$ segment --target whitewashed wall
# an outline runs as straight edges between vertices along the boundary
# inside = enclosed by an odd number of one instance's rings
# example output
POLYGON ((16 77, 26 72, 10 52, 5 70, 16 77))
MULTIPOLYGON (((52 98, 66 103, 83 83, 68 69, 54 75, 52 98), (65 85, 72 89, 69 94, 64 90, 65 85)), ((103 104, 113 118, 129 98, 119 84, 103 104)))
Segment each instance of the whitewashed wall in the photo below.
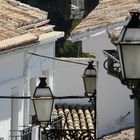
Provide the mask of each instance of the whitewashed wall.
POLYGON ((124 85, 123 86, 119 80, 107 74, 106 70, 104 69, 103 64, 106 58, 103 53, 104 48, 105 49, 115 49, 115 45, 114 47, 113 44, 111 44, 109 39, 106 33, 100 35, 91 37, 86 39, 82 41, 83 51, 83 52, 87 52, 91 54, 95 54, 96 56, 97 61, 99 61, 98 71, 97 90, 97 122, 98 120, 97 127, 97 135, 100 136, 117 130, 123 128, 133 125, 134 118, 133 115, 133 100, 130 100, 129 96, 131 93, 130 89, 129 91, 124 85), (123 119, 120 119, 125 116, 129 111, 130 113, 128 116, 123 119))
MULTIPOLYGON (((70 63, 61 61, 55 61, 54 74, 55 91, 54 92, 55 96, 75 96, 77 95, 84 96, 84 86, 82 76, 84 72, 84 71, 87 66, 83 65, 75 64, 70 63)), ((66 103, 73 104, 71 103, 78 104, 88 104, 87 99, 71 99, 69 100, 57 100, 57 103, 66 103)), ((76 62, 80 62, 86 64, 88 64, 88 61, 90 61, 90 59, 80 58, 82 59, 70 58, 62 58, 62 60, 68 60, 76 62)))
MULTIPOLYGON (((36 44, 37 46, 32 47, 30 46, 24 49, 21 49, 0 54, 0 68, 1 66, 0 75, 0 96, 10 96, 16 92, 16 96, 28 96, 31 94, 30 91, 30 87, 31 87, 30 83, 30 79, 35 78, 37 78, 42 75, 42 72, 47 70, 48 72, 49 84, 52 90, 53 90, 53 75, 54 71, 53 70, 54 64, 52 60, 49 60, 45 58, 38 57, 28 54, 28 52, 32 52, 43 55, 54 57, 54 50, 55 42, 50 42, 52 43, 40 44, 36 44)), ((9 140, 10 138, 10 130, 15 128, 17 130, 22 130, 24 125, 29 125, 29 100, 19 100, 13 103, 15 108, 17 108, 16 110, 11 107, 12 103, 10 99, 2 99, 1 97, 0 102, 0 137, 4 138, 4 140, 9 140), (12 113, 14 117, 11 121, 11 117, 12 113), (12 122, 14 127, 11 126, 12 122), (17 113, 16 115, 13 113, 17 113)))

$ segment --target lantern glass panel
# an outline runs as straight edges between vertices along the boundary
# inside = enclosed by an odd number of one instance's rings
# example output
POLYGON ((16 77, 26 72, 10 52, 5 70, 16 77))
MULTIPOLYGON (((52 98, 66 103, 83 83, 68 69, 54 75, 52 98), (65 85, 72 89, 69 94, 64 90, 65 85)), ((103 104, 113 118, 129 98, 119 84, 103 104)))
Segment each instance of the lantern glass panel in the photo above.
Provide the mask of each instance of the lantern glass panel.
POLYGON ((52 95, 51 91, 49 87, 42 88, 38 88, 37 86, 34 96, 37 97, 42 97, 47 96, 48 97, 52 96, 52 95))
POLYGON ((83 77, 85 89, 85 92, 88 94, 93 94, 96 88, 96 77, 91 76, 87 77, 89 76, 85 77, 87 76, 83 77))
POLYGON ((34 99, 34 104, 37 116, 39 122, 45 122, 50 121, 52 111, 53 105, 53 99, 51 98, 49 99, 34 99))
POLYGON ((124 36, 123 41, 129 42, 140 41, 140 28, 127 28, 124 36))
POLYGON ((121 49, 120 47, 122 62, 121 66, 124 68, 122 68, 124 71, 123 75, 124 75, 126 79, 140 79, 140 45, 128 45, 130 44, 125 45, 122 44, 120 45, 121 49))
POLYGON ((86 69, 84 73, 84 76, 95 76, 96 74, 96 70, 94 69, 86 69))
POLYGON ((123 79, 125 79, 124 76, 125 78, 124 74, 124 70, 123 61, 121 50, 122 45, 117 45, 118 52, 120 64, 122 76, 123 79))

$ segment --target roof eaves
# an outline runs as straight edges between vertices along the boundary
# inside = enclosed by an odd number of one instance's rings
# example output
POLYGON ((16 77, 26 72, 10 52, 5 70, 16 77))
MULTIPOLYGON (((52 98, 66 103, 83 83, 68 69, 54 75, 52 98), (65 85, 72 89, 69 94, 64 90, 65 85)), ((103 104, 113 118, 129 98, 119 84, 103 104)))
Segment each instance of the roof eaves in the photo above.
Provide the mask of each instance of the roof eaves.
POLYGON ((12 50, 24 48, 28 45, 31 45, 36 43, 43 44, 45 41, 45 43, 50 42, 52 42, 64 36, 64 33, 62 32, 53 31, 53 32, 46 33, 39 35, 35 35, 31 33, 29 33, 18 36, 4 40, 0 41, 0 54, 3 53, 8 52, 12 50))
POLYGON ((121 27, 127 24, 128 22, 128 20, 127 20, 123 22, 122 22, 109 25, 106 24, 106 26, 100 27, 93 29, 89 29, 88 27, 88 29, 81 32, 76 32, 70 36, 69 40, 73 42, 81 41, 91 37, 100 35, 104 33, 113 29, 121 27))
POLYGON ((25 34, 20 36, 16 36, 16 37, 1 41, 0 42, 0 52, 3 52, 11 49, 18 48, 22 46, 22 47, 26 45, 28 45, 34 43, 38 41, 38 36, 36 36, 32 34, 28 33, 29 34, 25 34))
POLYGON ((133 0, 135 1, 133 2, 130 0, 125 0, 121 1, 121 0, 116 1, 112 0, 102 0, 96 7, 96 8, 92 10, 86 18, 82 20, 78 26, 73 30, 71 35, 76 35, 83 34, 83 32, 89 32, 93 30, 98 30, 98 28, 105 28, 106 24, 114 25, 115 24, 122 22, 124 22, 130 15, 128 11, 132 9, 139 9, 140 5, 140 3, 137 2, 137 0, 133 0))
POLYGON ((39 41, 42 42, 46 42, 44 43, 55 41, 60 38, 63 37, 64 37, 64 32, 57 31, 53 31, 53 32, 46 33, 39 35, 39 41))

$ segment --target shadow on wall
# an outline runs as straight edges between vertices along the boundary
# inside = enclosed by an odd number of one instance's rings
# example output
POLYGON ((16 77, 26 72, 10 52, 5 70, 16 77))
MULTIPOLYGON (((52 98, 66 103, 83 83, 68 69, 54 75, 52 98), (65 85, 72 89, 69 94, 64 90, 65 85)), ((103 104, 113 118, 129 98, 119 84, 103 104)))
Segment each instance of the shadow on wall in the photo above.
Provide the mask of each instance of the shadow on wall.
MULTIPOLYGON (((12 106, 11 107, 12 103, 12 100, 10 99, 4 99, 0 98, 0 120, 3 121, 1 120, 6 120, 10 118, 11 118, 12 106)), ((18 112, 20 111, 22 106, 22 102, 21 101, 17 101, 18 103, 18 105, 16 105, 18 112)), ((15 100, 17 99, 12 99, 15 100)))

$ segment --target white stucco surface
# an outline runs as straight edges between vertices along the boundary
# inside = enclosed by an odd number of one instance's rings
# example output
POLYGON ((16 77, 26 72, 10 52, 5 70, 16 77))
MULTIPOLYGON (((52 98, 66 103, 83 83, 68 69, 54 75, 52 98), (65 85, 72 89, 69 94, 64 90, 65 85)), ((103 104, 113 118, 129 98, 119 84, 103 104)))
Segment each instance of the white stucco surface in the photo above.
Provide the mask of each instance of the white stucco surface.
MULTIPOLYGON (((35 56, 28 53, 28 52, 32 52, 43 55, 54 57, 55 48, 55 42, 49 42, 51 43, 40 44, 42 45, 38 44, 36 46, 27 48, 19 49, 20 50, 6 52, 0 55, 0 64, 1 68, 0 73, 0 96, 29 96, 34 94, 32 93, 31 95, 30 90, 30 80, 33 78, 37 79, 40 76, 42 76, 43 71, 48 71, 48 75, 44 75, 48 77, 49 85, 53 92, 53 76, 54 70, 53 72, 54 65, 53 61, 45 58, 35 56)), ((22 130, 26 127, 23 126, 29 126, 29 117, 30 113, 29 110, 30 104, 29 100, 21 100, 21 99, 12 101, 11 99, 6 99, 0 98, 0 137, 5 139, 3 140, 7 140, 11 138, 10 136, 11 134, 16 136, 18 135, 19 131, 12 133, 11 132, 11 130, 22 130)), ((36 134, 32 134, 34 139, 35 137, 37 139, 36 134)), ((34 128, 33 132, 37 131, 34 128)), ((34 45, 36 44, 31 44, 34 45)))
POLYGON ((83 52, 87 52, 95 55, 98 62, 98 67, 97 86, 97 132, 97 136, 100 136, 117 130, 123 128, 133 125, 134 121, 133 112, 133 101, 129 97, 130 94, 132 94, 130 90, 125 86, 121 84, 120 80, 109 75, 108 75, 106 70, 104 69, 103 64, 106 59, 106 58, 103 53, 104 48, 105 49, 115 49, 115 45, 114 47, 113 44, 111 44, 109 39, 106 33, 104 33, 97 36, 94 36, 86 39, 82 41, 83 51, 83 52))
MULTIPOLYGON (((55 96, 78 96, 76 95, 84 96, 84 86, 82 76, 86 67, 88 66, 84 65, 74 64, 71 63, 59 61, 55 61, 54 76, 55 90, 54 92, 55 96)), ((88 104, 87 99, 69 99, 67 100, 58 100, 57 102, 63 103, 76 104, 88 104)), ((62 57, 62 60, 67 60, 76 62, 80 62, 86 64, 88 64, 88 61, 90 61, 90 59, 84 59, 80 58, 82 59, 71 58, 63 59, 62 57)))

